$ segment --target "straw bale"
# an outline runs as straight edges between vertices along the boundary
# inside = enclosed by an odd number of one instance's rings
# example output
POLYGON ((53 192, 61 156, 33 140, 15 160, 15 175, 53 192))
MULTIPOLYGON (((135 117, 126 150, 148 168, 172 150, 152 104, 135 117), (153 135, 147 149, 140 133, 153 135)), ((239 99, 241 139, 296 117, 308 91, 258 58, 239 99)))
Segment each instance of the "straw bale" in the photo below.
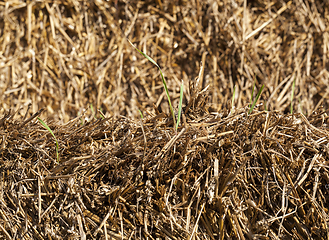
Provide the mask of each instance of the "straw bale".
POLYGON ((10 1, 0 1, 0 239, 294 239, 329 239, 328 200, 329 192, 328 93, 329 1, 227 1, 173 1, 161 0, 135 1, 115 0, 79 1, 75 0, 55 1, 10 1), (131 47, 126 38, 159 63, 165 76, 174 107, 178 106, 180 84, 183 79, 184 91, 182 122, 175 131, 158 70, 131 47), (265 87, 258 104, 252 113, 248 113, 254 81, 257 92, 264 83, 265 87), (37 119, 44 119, 59 143, 59 159, 57 160, 55 138, 37 119), (291 101, 292 84, 295 83, 294 96, 291 101), (141 120, 138 109, 144 114, 141 120), (288 115, 292 104, 293 113, 288 115))

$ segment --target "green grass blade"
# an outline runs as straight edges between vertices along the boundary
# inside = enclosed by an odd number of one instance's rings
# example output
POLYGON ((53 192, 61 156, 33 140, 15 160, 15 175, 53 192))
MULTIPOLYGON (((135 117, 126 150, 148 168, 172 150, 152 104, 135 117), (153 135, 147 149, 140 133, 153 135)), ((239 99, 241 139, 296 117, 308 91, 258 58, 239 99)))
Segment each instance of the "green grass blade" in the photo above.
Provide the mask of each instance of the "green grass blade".
POLYGON ((81 115, 78 111, 78 116, 80 116, 81 127, 83 125, 83 121, 82 116, 79 115, 81 115))
POLYGON ((134 45, 129 39, 127 39, 130 44, 141 54, 157 67, 159 69, 162 80, 163 85, 165 89, 168 100, 169 105, 171 113, 172 113, 173 120, 174 122, 174 126, 176 125, 175 122, 175 115, 171 102, 167 85, 162 72, 160 66, 150 57, 146 54, 141 51, 136 47, 134 45))
POLYGON ((293 111, 293 101, 295 86, 295 79, 294 79, 292 87, 291 100, 291 108, 290 112, 292 115, 293 111))
POLYGON ((103 121, 105 118, 105 116, 103 112, 102 113, 102 108, 101 108, 97 111, 99 111, 100 116, 102 119, 103 121))
POLYGON ((180 90, 180 97, 179 104, 178 113, 176 127, 176 131, 177 131, 180 121, 182 109, 183 96, 184 84, 182 79, 182 82, 180 90))
POLYGON ((141 110, 138 109, 139 113, 140 113, 141 119, 143 119, 143 115, 141 111, 141 110))
POLYGON ((57 139, 52 131, 46 123, 38 117, 37 118, 42 125, 49 131, 54 138, 56 142, 56 151, 57 161, 59 164, 59 147, 57 139))
POLYGON ((233 91, 232 104, 231 109, 231 113, 233 113, 233 111, 235 96, 236 86, 235 84, 233 91))
POLYGON ((92 116, 96 119, 97 119, 96 116, 93 106, 92 102, 91 104, 90 102, 90 107, 92 114, 92 116))
POLYGON ((264 86, 263 84, 260 90, 259 90, 254 101, 253 102, 251 107, 248 113, 248 114, 252 114, 251 113, 253 110, 259 98, 264 87, 264 86))

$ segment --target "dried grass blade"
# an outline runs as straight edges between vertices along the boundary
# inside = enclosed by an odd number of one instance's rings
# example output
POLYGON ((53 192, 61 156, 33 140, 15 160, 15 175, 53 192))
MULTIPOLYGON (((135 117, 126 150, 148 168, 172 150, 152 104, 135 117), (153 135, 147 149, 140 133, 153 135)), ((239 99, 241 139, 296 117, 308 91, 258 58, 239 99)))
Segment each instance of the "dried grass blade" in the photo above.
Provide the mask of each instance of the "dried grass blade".
POLYGON ((93 234, 96 238, 97 233, 100 231, 103 226, 105 226, 104 230, 105 228, 106 230, 106 222, 110 215, 110 211, 108 211, 107 215, 106 215, 99 226, 95 231, 93 234))
POLYGON ((38 176, 38 211, 39 225, 41 222, 41 185, 40 180, 41 182, 40 176, 38 176))
POLYGON ((211 224, 209 222, 205 213, 201 214, 203 215, 201 218, 202 223, 205 227, 206 231, 211 239, 214 240, 215 240, 215 238, 211 228, 211 224))
POLYGON ((86 240, 86 234, 84 230, 82 219, 80 214, 78 214, 77 217, 78 224, 79 228, 79 232, 81 237, 81 240, 86 240))
POLYGON ((312 130, 318 133, 318 134, 322 134, 326 136, 327 138, 329 135, 329 133, 325 130, 319 129, 313 126, 308 120, 303 113, 300 113, 300 115, 305 124, 312 130))
POLYGON ((9 240, 13 239, 12 238, 10 235, 2 225, 0 223, 0 228, 4 233, 9 240))
POLYGON ((178 138, 184 133, 186 129, 184 128, 178 133, 180 134, 175 135, 163 148, 161 151, 161 153, 157 156, 159 157, 163 156, 168 150, 169 152, 169 150, 178 138))
POLYGON ((278 16, 282 13, 288 8, 289 8, 292 3, 292 1, 289 1, 287 4, 280 8, 276 14, 270 19, 252 32, 247 36, 245 40, 247 40, 253 36, 255 35, 269 24, 278 16))
POLYGON ((44 110, 44 108, 40 109, 39 111, 34 114, 29 118, 22 123, 20 124, 19 128, 21 128, 36 117, 40 115, 44 110))
POLYGON ((196 230, 198 226, 199 221, 205 205, 205 203, 203 203, 201 208, 200 211, 200 212, 197 219, 195 224, 191 235, 190 236, 189 240, 192 240, 196 231, 196 230))
POLYGON ((314 165, 315 161, 319 158, 321 158, 322 154, 321 155, 317 154, 315 154, 306 172, 303 177, 302 177, 299 179, 298 180, 294 185, 297 186, 301 186, 301 184, 305 181, 307 177, 314 165))
POLYGON ((246 161, 244 161, 235 172, 234 174, 229 174, 226 178, 224 182, 226 183, 222 186, 222 187, 219 193, 221 198, 224 194, 229 185, 233 182, 242 168, 244 168, 244 167, 246 163, 246 161))

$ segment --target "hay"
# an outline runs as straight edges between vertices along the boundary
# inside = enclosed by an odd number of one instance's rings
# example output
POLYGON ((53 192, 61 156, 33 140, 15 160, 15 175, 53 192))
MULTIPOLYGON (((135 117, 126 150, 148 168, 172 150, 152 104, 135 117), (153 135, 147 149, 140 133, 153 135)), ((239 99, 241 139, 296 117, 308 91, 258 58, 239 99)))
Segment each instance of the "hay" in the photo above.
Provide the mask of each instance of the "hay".
POLYGON ((137 1, 30 1, 26 3, 17 1, 0 2, 0 137, 1 150, 0 165, 0 238, 11 239, 269 239, 329 239, 328 212, 329 177, 328 170, 328 39, 329 25, 327 16, 329 7, 327 1, 283 1, 279 2, 243 1, 137 1), (159 63, 166 78, 174 106, 178 106, 181 78, 185 85, 182 121, 176 135, 157 69, 130 46, 125 37, 159 63), (256 90, 265 85, 260 103, 251 115, 247 115, 253 83, 256 78, 256 90), (37 117, 43 118, 52 130, 59 143, 59 162, 57 162, 54 137, 38 122, 37 117), (293 103, 294 114, 289 114, 293 81, 296 85, 293 103), (231 107, 234 85, 236 89, 235 99, 231 107), (138 109, 145 117, 140 119, 138 109))

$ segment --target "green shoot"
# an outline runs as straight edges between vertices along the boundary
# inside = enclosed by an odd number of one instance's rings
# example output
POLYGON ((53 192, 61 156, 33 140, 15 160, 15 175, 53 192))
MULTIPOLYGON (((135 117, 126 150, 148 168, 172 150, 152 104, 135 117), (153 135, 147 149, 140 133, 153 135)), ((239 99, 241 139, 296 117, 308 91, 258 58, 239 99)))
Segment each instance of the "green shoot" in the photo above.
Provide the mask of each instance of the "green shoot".
POLYGON ((141 119, 143 119, 143 115, 141 111, 141 110, 138 109, 139 113, 140 113, 141 119))
POLYGON ((83 121, 82 116, 80 116, 81 115, 79 111, 78 113, 78 117, 79 115, 80 117, 81 125, 82 126, 84 122, 83 121))
MULTIPOLYGON (((258 100, 264 87, 264 86, 263 84, 260 90, 259 90, 254 101, 253 102, 250 109, 248 113, 248 115, 251 114, 251 113, 253 110, 256 104, 256 103, 258 100)), ((253 89, 254 91, 254 88, 253 89)))
POLYGON ((52 131, 46 123, 38 117, 37 118, 42 125, 49 131, 54 138, 56 142, 56 151, 57 161, 59 164, 59 151, 58 153, 59 147, 57 139, 52 131))
POLYGON ((293 101, 295 86, 295 79, 294 79, 292 87, 291 98, 291 108, 290 112, 292 115, 293 111, 293 101))
POLYGON ((92 102, 91 104, 90 102, 91 113, 92 111, 92 116, 96 118, 97 120, 93 106, 92 102))
POLYGON ((183 79, 182 82, 180 90, 180 97, 179 104, 178 113, 176 127, 176 131, 177 131, 180 121, 181 114, 182 110, 183 94, 184 86, 183 79))
POLYGON ((99 111, 100 117, 103 119, 101 120, 105 119, 105 116, 103 112, 102 113, 102 108, 101 108, 97 111, 99 111))
POLYGON ((175 115, 171 102, 170 98, 169 93, 166 82, 162 73, 160 66, 150 57, 146 54, 141 51, 136 47, 133 44, 129 39, 127 39, 130 44, 141 54, 157 67, 159 69, 162 80, 163 85, 165 89, 168 100, 169 105, 171 113, 172 113, 173 120, 174 122, 174 126, 176 125, 175 120, 175 115))
POLYGON ((233 91, 232 104, 231 109, 231 113, 233 113, 234 104, 235 96, 236 85, 235 84, 233 91))

